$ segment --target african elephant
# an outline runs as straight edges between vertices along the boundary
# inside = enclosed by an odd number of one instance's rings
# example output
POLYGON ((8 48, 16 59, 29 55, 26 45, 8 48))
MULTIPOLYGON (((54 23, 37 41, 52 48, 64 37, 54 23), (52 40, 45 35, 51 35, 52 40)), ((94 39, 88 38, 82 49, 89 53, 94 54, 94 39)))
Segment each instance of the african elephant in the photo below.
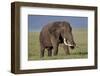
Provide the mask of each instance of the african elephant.
POLYGON ((49 23, 45 26, 43 27, 40 33, 40 38, 39 36, 40 42, 40 56, 43 57, 44 57, 44 53, 46 48, 48 52, 48 56, 52 56, 52 48, 54 52, 53 54, 56 56, 58 54, 58 50, 59 44, 63 44, 64 52, 65 50, 66 55, 69 55, 70 54, 69 50, 69 46, 71 49, 75 49, 74 48, 76 45, 73 38, 72 31, 72 27, 71 27, 69 22, 63 21, 54 21, 56 22, 49 23))

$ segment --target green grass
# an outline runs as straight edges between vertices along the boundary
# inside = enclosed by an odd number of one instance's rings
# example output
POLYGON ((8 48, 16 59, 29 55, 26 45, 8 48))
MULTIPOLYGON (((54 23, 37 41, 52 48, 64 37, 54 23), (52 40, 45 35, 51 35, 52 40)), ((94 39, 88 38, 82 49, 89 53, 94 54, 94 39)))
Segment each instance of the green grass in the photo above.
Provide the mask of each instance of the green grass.
POLYGON ((29 32, 28 35, 28 60, 45 60, 60 59, 74 59, 87 58, 88 54, 87 50, 88 52, 87 47, 87 29, 73 29, 73 33, 74 39, 76 43, 78 46, 77 48, 76 46, 76 48, 72 50, 71 48, 70 51, 71 54, 66 56, 65 52, 62 47, 62 46, 61 44, 59 48, 58 55, 56 56, 48 57, 47 55, 47 51, 45 51, 45 57, 44 58, 40 58, 40 51, 39 36, 39 32, 29 32))

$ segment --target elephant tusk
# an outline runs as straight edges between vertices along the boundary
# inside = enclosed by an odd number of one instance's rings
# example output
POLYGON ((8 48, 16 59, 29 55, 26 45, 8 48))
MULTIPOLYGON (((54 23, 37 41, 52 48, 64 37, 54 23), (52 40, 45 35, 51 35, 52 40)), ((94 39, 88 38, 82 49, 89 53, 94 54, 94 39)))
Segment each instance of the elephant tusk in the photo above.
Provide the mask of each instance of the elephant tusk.
POLYGON ((68 46, 74 46, 72 45, 67 43, 65 37, 64 40, 64 44, 68 46))

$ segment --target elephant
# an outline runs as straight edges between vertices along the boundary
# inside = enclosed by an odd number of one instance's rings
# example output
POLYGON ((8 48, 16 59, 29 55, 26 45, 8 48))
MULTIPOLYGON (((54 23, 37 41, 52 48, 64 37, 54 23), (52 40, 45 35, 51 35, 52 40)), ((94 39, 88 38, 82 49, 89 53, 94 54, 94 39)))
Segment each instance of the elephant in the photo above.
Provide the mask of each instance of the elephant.
POLYGON ((40 57, 44 57, 45 49, 48 51, 48 56, 52 56, 52 52, 55 52, 53 54, 54 56, 58 55, 58 50, 59 44, 62 44, 65 52, 67 54, 65 55, 70 55, 69 48, 70 47, 72 49, 74 49, 76 45, 76 42, 75 44, 74 39, 72 33, 72 27, 71 27, 69 22, 65 21, 57 21, 49 23, 48 24, 44 26, 40 32, 39 41, 40 39, 40 57))

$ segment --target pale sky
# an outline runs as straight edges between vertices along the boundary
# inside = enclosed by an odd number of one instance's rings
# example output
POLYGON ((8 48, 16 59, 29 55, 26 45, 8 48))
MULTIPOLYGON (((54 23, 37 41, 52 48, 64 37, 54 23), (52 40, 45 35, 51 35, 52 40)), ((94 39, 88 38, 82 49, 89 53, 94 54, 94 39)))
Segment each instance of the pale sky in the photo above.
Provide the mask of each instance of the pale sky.
POLYGON ((28 15, 28 30, 31 31, 39 31, 43 28, 42 27, 51 22, 58 21, 66 21, 70 23, 72 28, 87 28, 88 26, 88 17, 82 17, 68 16, 55 16, 41 15, 28 15))

